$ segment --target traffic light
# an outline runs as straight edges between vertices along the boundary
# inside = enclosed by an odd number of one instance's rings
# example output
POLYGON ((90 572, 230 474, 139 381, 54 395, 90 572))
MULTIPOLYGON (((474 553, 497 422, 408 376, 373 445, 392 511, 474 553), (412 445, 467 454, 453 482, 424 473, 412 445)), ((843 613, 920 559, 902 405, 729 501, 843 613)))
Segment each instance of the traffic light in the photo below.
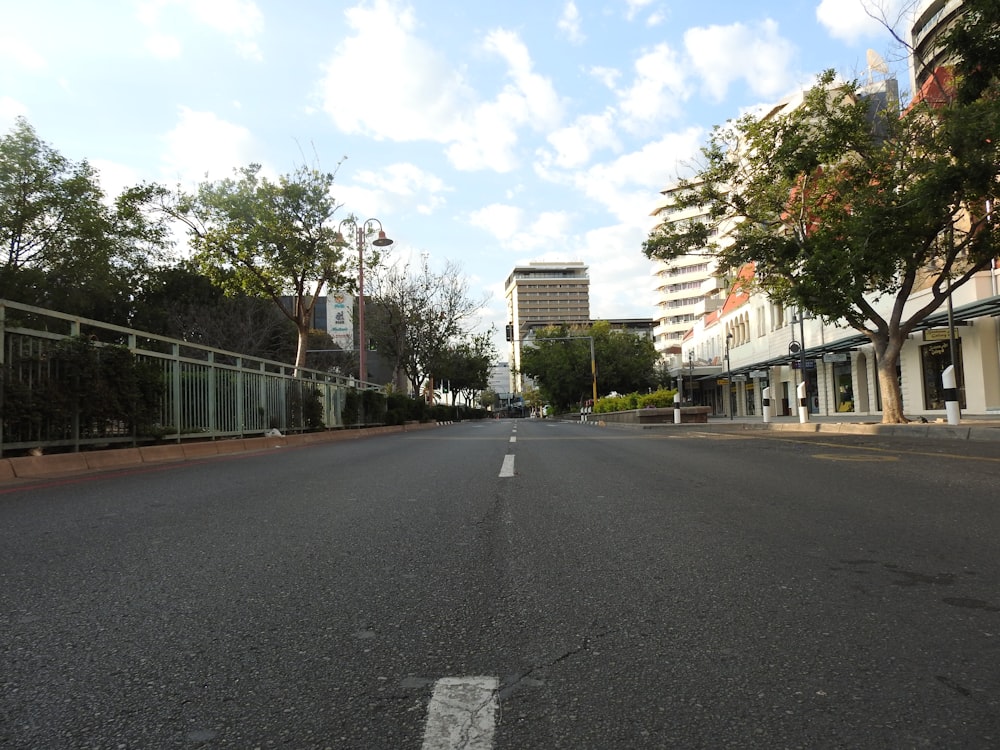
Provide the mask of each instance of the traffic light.
POLYGON ((506 341, 511 342, 514 340, 514 328, 513 324, 506 324, 506 341))

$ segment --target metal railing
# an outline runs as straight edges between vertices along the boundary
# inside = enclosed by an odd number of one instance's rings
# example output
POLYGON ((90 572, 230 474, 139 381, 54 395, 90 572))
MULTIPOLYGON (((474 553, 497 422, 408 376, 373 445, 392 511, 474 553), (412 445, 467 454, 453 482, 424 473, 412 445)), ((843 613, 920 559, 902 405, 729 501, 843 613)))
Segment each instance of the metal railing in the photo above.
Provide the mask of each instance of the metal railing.
POLYGON ((0 299, 0 452, 57 447, 63 450, 106 445, 254 436, 275 428, 284 433, 361 426, 344 422, 347 412, 365 414, 372 423, 379 412, 373 409, 347 409, 349 399, 364 400, 364 391, 383 391, 382 387, 338 375, 252 357, 0 299), (86 361, 66 355, 85 352, 86 361))

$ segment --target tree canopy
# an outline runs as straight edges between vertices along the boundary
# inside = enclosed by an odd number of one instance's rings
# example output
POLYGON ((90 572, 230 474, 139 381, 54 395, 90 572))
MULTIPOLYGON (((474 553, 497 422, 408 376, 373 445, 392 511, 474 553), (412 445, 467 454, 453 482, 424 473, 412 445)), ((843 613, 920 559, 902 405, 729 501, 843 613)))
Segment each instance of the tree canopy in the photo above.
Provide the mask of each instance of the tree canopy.
POLYGON ((606 394, 611 391, 628 392, 645 390, 654 385, 657 355, 653 341, 631 333, 613 330, 607 321, 598 321, 590 326, 554 326, 538 330, 534 341, 524 346, 521 355, 521 370, 535 380, 543 397, 560 412, 591 398, 593 393, 593 379, 591 371, 591 343, 587 339, 592 338, 599 391, 606 394))
POLYGON ((358 260, 341 239, 332 220, 339 207, 331 195, 335 174, 302 167, 273 181, 262 175, 260 165, 255 164, 237 170, 233 178, 201 183, 195 195, 160 193, 161 208, 187 226, 194 261, 202 272, 228 293, 269 298, 295 326, 299 336, 295 366, 305 366, 311 318, 317 299, 331 288, 354 289, 358 260))
POLYGON ((0 296, 119 324, 129 324, 132 291, 141 284, 150 267, 167 245, 165 225, 150 218, 141 210, 142 198, 131 188, 110 202, 101 189, 97 173, 86 161, 72 162, 40 139, 27 120, 19 117, 10 133, 0 137, 0 242, 4 248, 0 263, 0 296))
POLYGON ((415 393, 419 393, 422 385, 429 376, 439 377, 434 368, 443 360, 448 349, 468 337, 474 317, 487 300, 470 297, 468 280, 457 263, 448 262, 440 273, 433 271, 425 260, 416 271, 406 265, 398 264, 377 269, 372 276, 367 322, 367 331, 381 355, 393 363, 394 371, 403 372, 415 393))
MULTIPOLYGON (((996 204, 1000 166, 997 138, 990 136, 1000 132, 1000 97, 996 96, 996 67, 990 68, 989 84, 980 83, 968 92, 966 78, 958 77, 958 89, 967 95, 944 102, 915 101, 901 113, 893 101, 855 82, 839 82, 829 71, 805 94, 800 106, 740 118, 715 128, 703 150, 704 164, 693 178, 679 181, 670 208, 700 208, 704 215, 687 222, 663 223, 651 233, 642 247, 648 257, 667 260, 689 254, 713 256, 722 270, 753 264, 755 285, 778 302, 803 308, 829 321, 844 321, 872 340, 877 356, 885 422, 905 421, 896 370, 902 345, 916 326, 997 255, 996 230, 989 209, 996 204), (930 290, 919 307, 905 307, 912 294, 922 287, 930 290)), ((999 18, 995 12, 966 15, 962 32, 979 39, 996 39, 999 18)), ((976 60, 967 60, 961 70, 981 72, 976 60)), ((996 6, 995 0, 978 0, 972 6, 996 6)))

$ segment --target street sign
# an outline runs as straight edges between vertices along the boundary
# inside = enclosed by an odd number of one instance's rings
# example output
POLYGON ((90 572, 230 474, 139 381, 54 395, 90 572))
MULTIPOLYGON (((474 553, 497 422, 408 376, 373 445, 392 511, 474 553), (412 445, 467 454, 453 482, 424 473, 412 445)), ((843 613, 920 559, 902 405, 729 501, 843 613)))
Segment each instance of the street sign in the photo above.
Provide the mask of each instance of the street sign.
POLYGON ((755 379, 768 379, 769 375, 768 370, 753 370, 749 372, 749 377, 755 379))
POLYGON ((840 363, 849 361, 849 356, 847 352, 828 352, 823 354, 823 363, 840 363))

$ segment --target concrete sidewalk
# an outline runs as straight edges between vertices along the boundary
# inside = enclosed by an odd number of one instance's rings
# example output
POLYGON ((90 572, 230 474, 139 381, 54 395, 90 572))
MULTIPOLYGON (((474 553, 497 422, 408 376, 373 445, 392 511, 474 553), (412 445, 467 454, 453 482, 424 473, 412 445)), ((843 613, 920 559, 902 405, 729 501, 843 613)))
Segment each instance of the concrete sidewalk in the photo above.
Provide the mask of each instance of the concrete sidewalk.
POLYGON ((943 420, 914 421, 902 425, 882 424, 878 416, 868 417, 848 414, 831 416, 811 415, 808 422, 801 424, 798 417, 774 417, 766 424, 761 416, 728 418, 716 416, 710 417, 708 423, 670 424, 647 424, 641 425, 609 422, 600 424, 604 426, 624 429, 685 430, 693 431, 730 432, 761 431, 817 432, 846 435, 875 435, 891 437, 951 439, 1000 442, 1000 417, 972 416, 963 416, 958 425, 951 425, 943 420))

